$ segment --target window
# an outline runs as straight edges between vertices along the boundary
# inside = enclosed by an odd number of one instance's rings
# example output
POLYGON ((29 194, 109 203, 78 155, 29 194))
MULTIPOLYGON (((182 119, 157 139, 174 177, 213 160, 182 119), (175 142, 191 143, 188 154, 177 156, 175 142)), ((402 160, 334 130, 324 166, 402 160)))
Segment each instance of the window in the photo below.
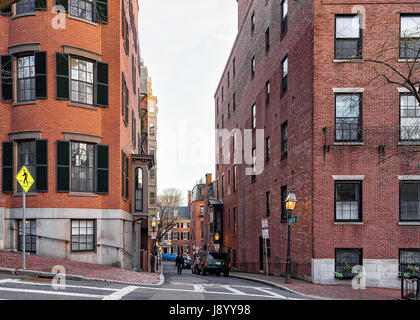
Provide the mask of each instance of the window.
POLYGON ((269 28, 267 28, 265 34, 265 46, 266 52, 268 52, 270 48, 270 33, 269 28))
MULTIPOLYGON (((26 221, 25 219, 25 251, 27 252, 36 253, 36 220, 31 220, 27 219, 26 221)), ((23 249, 23 241, 22 237, 23 231, 23 225, 22 220, 18 220, 18 228, 19 232, 18 237, 18 251, 22 251, 23 249)))
POLYGON ((234 91, 232 99, 233 107, 233 112, 235 112, 236 108, 236 95, 234 91))
POLYGON ((233 182, 233 191, 235 192, 237 189, 236 180, 237 182, 237 165, 234 165, 233 168, 233 178, 232 176, 233 182))
POLYGON ((418 14, 416 15, 401 15, 400 20, 400 58, 419 58, 420 54, 420 15, 418 14))
POLYGON ((149 100, 149 112, 154 113, 155 111, 155 101, 151 100, 150 102, 149 100))
POLYGON ((221 121, 222 129, 225 127, 224 124, 224 115, 222 115, 221 121))
POLYGON ((150 171, 150 179, 153 180, 155 179, 156 175, 155 176, 155 171, 156 170, 152 169, 150 171))
POLYGON ((204 215, 204 207, 202 204, 200 207, 200 215, 204 215))
POLYGON ((231 184, 231 172, 232 171, 228 170, 228 184, 229 188, 231 184))
POLYGON ((189 232, 182 232, 181 235, 181 240, 189 240, 189 232))
POLYGON ((136 128, 137 130, 136 125, 136 120, 135 115, 133 109, 132 111, 132 144, 135 149, 136 147, 136 135, 137 137, 136 128))
POLYGON ((183 246, 183 253, 185 254, 189 252, 189 246, 183 246))
POLYGON ((251 118, 252 116, 251 121, 251 127, 253 130, 256 129, 256 104, 254 103, 252 107, 251 113, 252 111, 251 118))
POLYGON ((222 190, 221 188, 222 194, 222 198, 224 198, 225 183, 225 177, 226 176, 222 175, 222 187, 221 185, 222 190))
POLYGON ((224 87, 222 87, 222 92, 221 90, 222 94, 222 104, 224 101, 224 87))
POLYGON ((270 101, 270 81, 267 81, 266 84, 265 88, 266 90, 265 89, 266 93, 265 91, 266 95, 266 104, 268 105, 270 101))
POLYGON ((230 72, 228 72, 227 77, 227 86, 229 89, 230 85, 230 72))
POLYGON ((150 192, 150 204, 153 205, 155 204, 155 192, 150 192))
POLYGON ((172 246, 172 253, 178 253, 178 246, 172 246))
POLYGON ((233 236, 236 236, 237 234, 237 209, 235 206, 233 209, 233 225, 234 227, 233 232, 233 236))
POLYGON ((35 100, 35 67, 34 54, 29 56, 19 57, 17 59, 18 64, 17 69, 18 74, 17 79, 17 93, 19 102, 35 100))
POLYGON ((282 35, 284 35, 286 33, 288 25, 288 14, 287 16, 288 10, 288 0, 284 0, 282 3, 282 35))
POLYGON ((128 109, 129 111, 129 92, 125 78, 125 76, 123 72, 122 74, 122 110, 123 120, 126 127, 128 126, 129 114, 128 109))
POLYGON ((282 93, 285 93, 287 90, 287 83, 288 65, 288 57, 286 56, 282 62, 282 84, 281 89, 282 87, 282 93))
POLYGON ((228 113, 228 118, 230 118, 230 104, 229 102, 227 107, 228 113))
POLYGON ((266 160, 268 161, 270 158, 270 152, 271 154, 270 145, 270 137, 267 137, 266 140, 266 160))
POLYGON ((91 0, 70 0, 70 15, 73 16, 86 20, 91 21, 93 21, 93 1, 91 0))
POLYGON ((418 101, 414 95, 405 93, 400 95, 400 140, 412 140, 416 141, 420 140, 420 106, 418 101))
POLYGON ((361 181, 335 181, 335 221, 362 221, 361 216, 361 181))
POLYGON ((253 80, 255 73, 256 67, 255 60, 255 56, 253 56, 251 60, 251 77, 253 80))
POLYGON ((286 208, 286 199, 288 194, 287 193, 287 186, 282 186, 281 189, 281 221, 287 221, 287 213, 288 215, 286 208))
POLYGON ((404 273, 408 272, 408 266, 415 266, 420 267, 420 249, 418 248, 416 249, 399 249, 399 272, 404 273))
POLYGON ((200 221, 201 233, 201 239, 203 242, 204 238, 204 221, 200 221))
MULTIPOLYGON (((36 178, 36 145, 34 140, 30 141, 24 141, 18 142, 18 165, 17 172, 19 172, 23 166, 26 166, 29 171, 35 180, 36 178)), ((17 185, 17 189, 18 193, 23 191, 19 183, 17 185)), ((36 189, 32 187, 32 190, 36 189)))
POLYGON ((232 66, 233 70, 233 78, 235 78, 236 72, 236 60, 237 59, 233 58, 233 68, 232 66))
POLYGON ((283 123, 281 127, 281 157, 284 158, 287 156, 288 146, 288 125, 287 121, 283 123))
POLYGON ((267 217, 270 216, 270 192, 266 192, 266 215, 267 217))
POLYGON ((150 146, 149 148, 149 152, 151 155, 155 155, 155 147, 154 146, 150 146))
POLYGON ((361 106, 362 98, 361 94, 335 94, 335 109, 336 107, 335 116, 335 140, 343 142, 358 142, 362 141, 361 118, 361 106))
POLYGON ((21 14, 31 13, 35 12, 35 0, 21 0, 16 3, 16 15, 21 14))
POLYGON ((183 223, 182 224, 182 228, 189 228, 189 223, 185 222, 183 223))
POLYGON ((94 220, 72 220, 71 223, 72 228, 71 233, 72 233, 71 244, 71 250, 74 252, 80 252, 95 251, 96 240, 95 229, 96 225, 94 220))
POLYGON ((85 143, 77 142, 71 142, 71 191, 76 192, 94 192, 94 145, 85 143))
POLYGON ((251 180, 251 182, 255 182, 256 176, 256 149, 255 146, 252 150, 252 164, 253 174, 251 180))
POLYGON ((141 168, 137 168, 136 171, 136 182, 135 201, 135 211, 143 211, 143 169, 141 168))
POLYGON ((255 28, 255 12, 253 12, 251 16, 251 36, 254 32, 255 28))
POLYGON ((420 221, 420 181, 405 181, 400 183, 400 221, 420 221))
POLYGON ((149 135, 151 136, 155 136, 155 127, 153 123, 151 123, 149 127, 149 135))
POLYGON ((335 59, 349 59, 362 58, 362 30, 360 27, 360 23, 359 16, 355 15, 340 15, 335 17, 335 59))
POLYGON ((217 98, 216 101, 216 106, 217 114, 219 114, 219 98, 217 98))
MULTIPOLYGON (((132 79, 133 89, 134 95, 136 92, 136 86, 137 88, 136 82, 137 76, 135 60, 134 55, 132 55, 132 79)), ((130 3, 131 5, 131 2, 130 3)))
POLYGON ((179 232, 173 232, 172 235, 173 236, 172 240, 179 240, 179 232))
POLYGON ((94 83, 94 77, 93 62, 88 61, 75 58, 71 58, 71 101, 86 104, 93 105, 94 83))
POLYGON ((363 265, 363 258, 362 249, 360 248, 348 249, 336 248, 335 251, 335 272, 342 273, 347 273, 346 269, 349 267, 352 269, 355 266, 359 265, 363 265))

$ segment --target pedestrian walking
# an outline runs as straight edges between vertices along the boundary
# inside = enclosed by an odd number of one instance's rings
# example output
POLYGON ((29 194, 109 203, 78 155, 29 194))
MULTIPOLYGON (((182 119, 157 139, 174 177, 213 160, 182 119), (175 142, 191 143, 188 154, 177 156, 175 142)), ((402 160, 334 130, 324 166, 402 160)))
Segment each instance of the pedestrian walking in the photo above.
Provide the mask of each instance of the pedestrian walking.
POLYGON ((182 269, 184 265, 184 260, 181 254, 178 254, 177 258, 176 256, 176 263, 178 275, 181 275, 182 273, 182 269))

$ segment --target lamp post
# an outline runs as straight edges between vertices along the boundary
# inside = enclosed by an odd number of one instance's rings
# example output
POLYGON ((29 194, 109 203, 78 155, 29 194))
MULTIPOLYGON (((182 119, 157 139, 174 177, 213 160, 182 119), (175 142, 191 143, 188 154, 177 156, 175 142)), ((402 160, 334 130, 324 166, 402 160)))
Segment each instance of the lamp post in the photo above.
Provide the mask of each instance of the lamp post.
MULTIPOLYGON (((153 241, 153 246, 151 260, 151 272, 153 273, 154 271, 155 257, 154 258, 155 252, 155 241, 153 241)), ((151 225, 153 229, 153 233, 155 232, 155 228, 157 224, 157 220, 155 216, 153 216, 153 218, 151 220, 151 225)), ((154 240, 153 238, 152 240, 154 240)))
POLYGON ((291 213, 294 211, 297 201, 294 188, 293 185, 285 201, 285 204, 287 212, 288 233, 287 246, 286 270, 286 277, 285 282, 289 284, 290 278, 291 267, 290 250, 290 230, 291 226, 289 222, 289 220, 291 217, 291 213))

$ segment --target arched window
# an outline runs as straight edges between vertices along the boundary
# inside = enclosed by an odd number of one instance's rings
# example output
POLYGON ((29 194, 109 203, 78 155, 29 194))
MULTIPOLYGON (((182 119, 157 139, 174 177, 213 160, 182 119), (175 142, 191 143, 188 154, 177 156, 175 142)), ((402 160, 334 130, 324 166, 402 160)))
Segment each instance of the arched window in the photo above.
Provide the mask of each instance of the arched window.
POLYGON ((135 187, 135 211, 143 211, 143 169, 141 168, 137 168, 136 171, 136 178, 135 182, 136 186, 135 187))

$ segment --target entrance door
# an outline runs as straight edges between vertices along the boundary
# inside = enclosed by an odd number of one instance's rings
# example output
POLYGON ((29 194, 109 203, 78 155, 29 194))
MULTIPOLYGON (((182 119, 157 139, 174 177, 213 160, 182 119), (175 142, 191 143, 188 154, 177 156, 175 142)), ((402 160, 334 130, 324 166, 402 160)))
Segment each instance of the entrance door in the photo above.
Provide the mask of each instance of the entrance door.
POLYGON ((259 270, 263 270, 264 260, 264 252, 263 239, 260 235, 259 240, 259 270))

